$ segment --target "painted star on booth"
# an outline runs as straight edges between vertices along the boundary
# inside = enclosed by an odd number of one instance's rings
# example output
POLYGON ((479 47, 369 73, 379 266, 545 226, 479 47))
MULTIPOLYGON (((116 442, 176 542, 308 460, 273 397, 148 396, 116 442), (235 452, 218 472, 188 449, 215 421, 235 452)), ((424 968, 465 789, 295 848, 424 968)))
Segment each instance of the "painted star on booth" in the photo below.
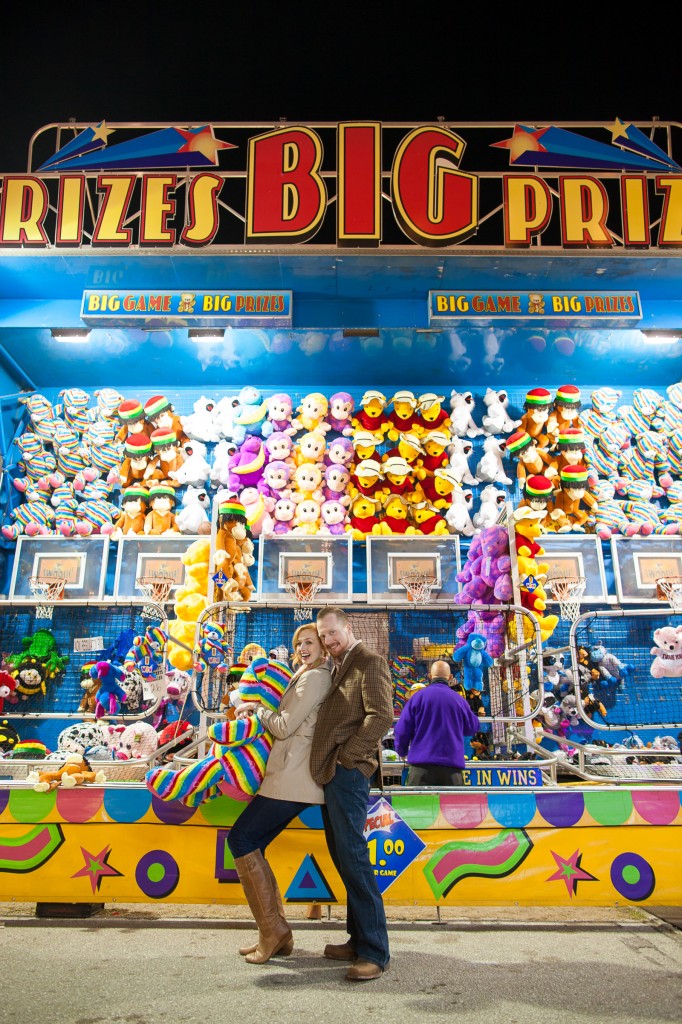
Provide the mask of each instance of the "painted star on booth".
POLYGON ((72 876, 72 878, 83 877, 88 877, 90 881, 93 894, 99 890, 103 876, 113 876, 118 877, 123 874, 118 871, 107 863, 108 858, 111 852, 111 847, 107 846, 101 852, 96 855, 92 854, 83 847, 80 848, 86 865, 72 876))
POLYGON ((597 881, 598 879, 582 869, 580 865, 582 854, 578 849, 570 857, 565 858, 555 852, 551 851, 557 865, 558 869, 553 875, 546 879, 546 881, 561 881, 565 883, 568 894, 572 898, 577 891, 578 881, 597 881))

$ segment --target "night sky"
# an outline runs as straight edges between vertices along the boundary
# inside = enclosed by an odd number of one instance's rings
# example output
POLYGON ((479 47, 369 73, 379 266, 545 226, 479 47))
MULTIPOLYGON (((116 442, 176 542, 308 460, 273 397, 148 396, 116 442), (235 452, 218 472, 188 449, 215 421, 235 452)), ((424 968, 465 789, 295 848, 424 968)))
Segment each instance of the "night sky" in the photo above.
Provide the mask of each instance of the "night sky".
POLYGON ((398 4, 347 2, 338 6, 254 1, 222 4, 136 3, 51 5, 50 12, 4 23, 0 72, 3 99, 0 172, 25 171, 30 137, 41 125, 68 120, 144 122, 276 121, 280 116, 297 123, 359 119, 431 121, 442 115, 449 121, 515 121, 538 125, 564 120, 676 120, 682 116, 678 35, 672 24, 645 21, 641 9, 636 22, 625 12, 609 17, 583 5, 559 5, 563 19, 539 6, 509 5, 508 21, 492 7, 468 5, 479 17, 461 12, 464 5, 437 2, 410 4, 407 18, 398 4))

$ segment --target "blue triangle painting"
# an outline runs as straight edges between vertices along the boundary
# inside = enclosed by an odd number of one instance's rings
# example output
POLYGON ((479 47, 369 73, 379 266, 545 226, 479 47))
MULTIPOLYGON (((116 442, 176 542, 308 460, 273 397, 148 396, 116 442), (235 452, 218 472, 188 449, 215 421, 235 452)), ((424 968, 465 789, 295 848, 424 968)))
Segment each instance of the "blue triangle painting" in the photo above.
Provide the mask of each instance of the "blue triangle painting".
POLYGON ((328 903, 338 902, 312 854, 306 854, 301 863, 291 883, 285 893, 285 900, 290 903, 303 903, 317 901, 328 903))

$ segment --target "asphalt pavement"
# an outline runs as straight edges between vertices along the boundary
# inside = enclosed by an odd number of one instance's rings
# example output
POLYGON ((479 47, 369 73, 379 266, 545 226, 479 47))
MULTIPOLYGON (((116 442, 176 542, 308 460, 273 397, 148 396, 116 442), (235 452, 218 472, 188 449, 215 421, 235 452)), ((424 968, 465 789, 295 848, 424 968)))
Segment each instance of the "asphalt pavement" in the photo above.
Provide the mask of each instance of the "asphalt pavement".
POLYGON ((3 979, 0 1022, 10 1024, 184 1024, 273 1024, 362 1024, 375 1021, 416 1024, 464 1021, 480 1024, 592 1024, 596 1021, 629 1024, 680 1022, 682 1006, 682 933, 667 923, 645 914, 586 922, 523 920, 523 913, 508 921, 390 921, 391 967, 379 980, 361 983, 345 981, 345 966, 321 957, 325 943, 345 941, 345 929, 339 921, 294 921, 294 955, 259 966, 247 964, 235 951, 254 932, 247 921, 211 919, 127 919, 108 916, 56 922, 23 915, 0 918, 3 979))

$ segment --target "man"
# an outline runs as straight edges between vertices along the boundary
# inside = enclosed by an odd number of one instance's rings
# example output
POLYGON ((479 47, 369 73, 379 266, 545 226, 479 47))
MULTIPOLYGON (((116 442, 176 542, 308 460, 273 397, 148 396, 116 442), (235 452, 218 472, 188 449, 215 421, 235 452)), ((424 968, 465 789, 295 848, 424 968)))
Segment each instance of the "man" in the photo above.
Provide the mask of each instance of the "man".
POLYGON ((378 979, 388 967, 389 957, 388 937, 383 902, 371 864, 364 832, 371 779, 379 766, 377 755, 380 743, 393 721, 391 676, 386 660, 355 638, 348 617, 342 609, 325 606, 317 616, 317 631, 333 660, 332 689, 320 707, 313 740, 310 765, 313 778, 324 787, 325 802, 322 811, 326 837, 331 857, 347 891, 347 926, 349 937, 347 943, 326 945, 324 955, 333 960, 354 961, 346 974, 347 980, 360 981, 378 979))
POLYGON ((431 665, 429 685, 419 691, 408 700, 394 729, 394 745, 399 756, 406 757, 409 765, 407 786, 459 786, 463 785, 464 753, 463 736, 471 736, 480 729, 480 722, 464 698, 451 687, 452 676, 449 663, 438 660, 431 665))

